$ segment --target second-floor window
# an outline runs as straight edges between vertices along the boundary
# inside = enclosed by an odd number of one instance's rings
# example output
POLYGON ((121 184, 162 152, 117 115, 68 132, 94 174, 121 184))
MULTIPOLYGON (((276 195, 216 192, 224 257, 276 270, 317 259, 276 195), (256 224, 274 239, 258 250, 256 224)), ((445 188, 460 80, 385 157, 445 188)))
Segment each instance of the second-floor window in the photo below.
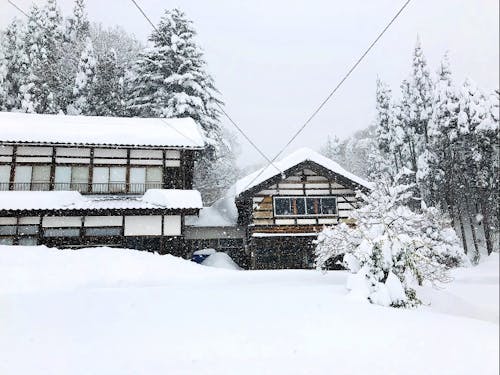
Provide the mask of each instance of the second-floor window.
POLYGON ((337 203, 335 197, 326 196, 324 197, 274 197, 274 212, 276 216, 329 216, 337 214, 337 203))
POLYGON ((75 190, 81 192, 88 192, 89 170, 89 166, 57 166, 55 170, 55 174, 54 185, 55 190, 75 190))
POLYGON ((44 165, 17 165, 15 169, 14 182, 16 190, 50 190, 50 166, 44 165))

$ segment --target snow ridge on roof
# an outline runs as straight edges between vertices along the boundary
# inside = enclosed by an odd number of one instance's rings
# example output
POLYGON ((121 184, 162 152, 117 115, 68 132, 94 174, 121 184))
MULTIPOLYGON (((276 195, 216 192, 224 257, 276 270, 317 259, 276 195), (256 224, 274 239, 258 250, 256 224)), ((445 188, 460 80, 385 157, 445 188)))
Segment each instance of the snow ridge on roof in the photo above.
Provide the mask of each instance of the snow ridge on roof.
POLYGON ((128 146, 141 146, 176 147, 200 149, 204 147, 206 141, 200 126, 192 118, 177 118, 165 119, 155 118, 79 116, 18 113, 20 112, 0 112, 0 141, 9 142, 21 142, 67 144, 119 145, 128 146))
POLYGON ((69 210, 102 209, 202 209, 202 202, 200 193, 196 190, 158 189, 149 189, 142 197, 118 196, 84 196, 75 191, 0 191, 0 210, 69 210))
POLYGON ((347 171, 339 165, 339 164, 311 149, 303 147, 297 150, 279 161, 260 169, 245 177, 237 181, 234 186, 235 196, 238 196, 242 193, 277 175, 282 173, 298 164, 307 161, 311 161, 364 187, 370 188, 371 184, 367 181, 347 171))

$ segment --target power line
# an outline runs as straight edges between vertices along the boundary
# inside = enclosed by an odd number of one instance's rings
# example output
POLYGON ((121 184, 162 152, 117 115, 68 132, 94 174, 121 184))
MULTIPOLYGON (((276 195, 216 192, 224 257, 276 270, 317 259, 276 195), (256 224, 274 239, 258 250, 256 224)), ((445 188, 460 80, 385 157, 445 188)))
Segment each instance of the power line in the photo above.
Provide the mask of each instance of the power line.
POLYGON ((296 132, 280 151, 276 155, 267 166, 262 169, 258 175, 246 186, 244 190, 251 186, 254 181, 269 167, 269 164, 274 163, 276 160, 285 150, 302 132, 309 124, 314 117, 318 114, 325 105, 333 96, 354 71, 371 50, 400 15, 412 0, 407 0, 392 18, 364 52, 356 61, 348 71, 329 94, 320 104, 304 123, 296 132))
MULTIPOLYGON (((279 173, 283 172, 274 164, 274 160, 270 160, 268 156, 259 148, 243 130, 229 115, 223 108, 219 102, 215 101, 216 104, 221 112, 229 121, 260 155, 268 162, 268 165, 272 165, 279 173)), ((160 34, 159 30, 136 1, 132 0, 131 1, 152 27, 158 34, 160 34)))

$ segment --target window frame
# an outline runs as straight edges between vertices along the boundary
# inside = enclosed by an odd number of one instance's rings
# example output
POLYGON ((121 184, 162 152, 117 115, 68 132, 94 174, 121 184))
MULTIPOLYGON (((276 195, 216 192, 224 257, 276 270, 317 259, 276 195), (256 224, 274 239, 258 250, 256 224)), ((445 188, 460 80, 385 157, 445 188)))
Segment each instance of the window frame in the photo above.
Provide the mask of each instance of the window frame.
POLYGON ((273 211, 274 217, 280 218, 303 217, 307 218, 314 217, 331 217, 338 216, 338 200, 336 196, 328 195, 322 196, 273 196, 273 211), (279 199, 303 199, 305 208, 305 214, 278 214, 276 211, 276 200, 279 199), (334 199, 335 205, 335 213, 331 214, 317 213, 312 214, 308 213, 307 204, 307 199, 310 198, 319 199, 320 205, 320 210, 322 210, 322 199, 334 199))

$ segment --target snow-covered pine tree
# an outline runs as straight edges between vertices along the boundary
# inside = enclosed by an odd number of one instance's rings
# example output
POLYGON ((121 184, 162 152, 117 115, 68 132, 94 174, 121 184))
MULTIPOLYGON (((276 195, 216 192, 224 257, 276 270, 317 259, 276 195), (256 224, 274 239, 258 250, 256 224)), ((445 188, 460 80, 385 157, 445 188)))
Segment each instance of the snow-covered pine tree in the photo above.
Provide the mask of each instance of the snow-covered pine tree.
POLYGON ((332 259, 343 256, 344 264, 352 273, 348 280, 347 287, 352 293, 375 304, 397 307, 411 307, 420 303, 414 288, 426 282, 435 283, 448 281, 447 269, 469 263, 460 246, 458 237, 443 213, 436 209, 423 206, 420 213, 415 213, 408 208, 408 200, 412 198, 411 187, 407 185, 400 185, 396 183, 381 182, 368 194, 358 194, 365 203, 351 214, 357 225, 353 226, 342 223, 323 230, 318 237, 316 250, 316 264, 319 269, 325 268, 332 259))
POLYGON ((85 4, 85 0, 75 0, 75 4, 73 10, 73 15, 67 21, 65 36, 67 40, 71 41, 75 44, 82 43, 89 37, 89 32, 90 24, 88 20, 85 4))
POLYGON ((6 92, 5 102, 3 106, 6 110, 21 109, 21 98, 19 94, 19 90, 23 80, 27 73, 29 61, 25 46, 25 25, 15 18, 7 28, 3 35, 2 42, 6 65, 6 75, 4 79, 4 89, 6 92))
POLYGON ((410 108, 411 110, 410 115, 416 134, 423 137, 423 143, 421 146, 422 150, 428 142, 428 123, 430 119, 432 108, 432 95, 433 85, 422 48, 420 38, 417 36, 417 41, 413 56, 412 71, 410 86, 410 108))
POLYGON ((445 209, 452 218, 454 217, 453 200, 454 193, 453 189, 455 177, 452 173, 453 169, 454 157, 453 143, 457 136, 458 99, 456 89, 453 84, 448 54, 444 55, 437 72, 437 79, 433 93, 432 112, 428 128, 428 141, 427 150, 420 156, 417 177, 426 192, 426 202, 433 206, 438 204, 445 209))
POLYGON ((217 104, 221 104, 212 78, 206 71, 206 66, 201 49, 195 42, 196 33, 191 20, 186 17, 185 13, 178 9, 166 10, 156 29, 149 38, 153 46, 142 54, 134 67, 127 86, 130 90, 129 95, 128 108, 132 115, 150 117, 192 117, 202 128, 205 132, 209 146, 202 157, 197 162, 196 172, 204 172, 195 175, 195 187, 199 187, 204 197, 215 194, 207 191, 203 188, 207 173, 216 175, 218 170, 231 160, 224 160, 231 152, 223 138, 219 119, 220 114, 217 104))
POLYGON ((482 151, 479 147, 477 136, 476 129, 487 120, 487 114, 485 97, 470 79, 466 79, 460 90, 459 101, 459 110, 457 122, 458 130, 458 135, 456 143, 457 151, 457 160, 455 174, 463 176, 458 182, 458 187, 462 192, 460 200, 457 204, 458 207, 462 206, 464 210, 463 215, 468 221, 471 232, 475 252, 474 255, 474 260, 478 260, 480 255, 479 246, 476 230, 476 218, 478 214, 479 191, 478 186, 480 182, 482 151))
POLYGON ((8 61, 6 55, 4 38, 0 33, 0 111, 6 111, 7 107, 8 88, 9 84, 8 77, 8 61))
POLYGON ((111 49, 98 59, 95 69, 95 76, 90 86, 87 98, 87 102, 89 109, 89 115, 102 116, 123 116, 124 112, 124 89, 123 85, 124 75, 123 69, 118 66, 116 52, 111 49))
POLYGON ((376 100, 376 108, 377 114, 375 122, 378 147, 382 157, 386 159, 386 170, 394 176, 398 173, 400 169, 404 168, 402 157, 402 149, 404 138, 404 133, 397 120, 394 110, 394 105, 392 101, 392 95, 391 90, 388 85, 379 79, 377 79, 376 100))
POLYGON ((322 146, 320 151, 324 156, 329 158, 337 162, 339 162, 341 152, 340 147, 340 139, 335 135, 332 136, 328 135, 327 138, 325 145, 323 147, 322 146))
POLYGON ((81 54, 73 90, 73 102, 69 105, 67 110, 68 114, 75 115, 79 114, 86 115, 90 115, 94 110, 91 96, 95 82, 97 61, 90 38, 87 38, 85 47, 81 54))
POLYGON ((27 112, 46 113, 58 113, 60 109, 56 96, 60 91, 60 75, 56 67, 58 62, 62 37, 61 26, 62 18, 57 6, 56 0, 48 0, 46 5, 41 9, 35 6, 32 6, 29 16, 26 34, 25 45, 29 60, 28 73, 24 78, 20 90, 22 97, 22 109, 27 112))
POLYGON ((63 39, 60 46, 60 52, 57 69, 59 71, 61 84, 60 83, 59 107, 65 111, 68 111, 68 105, 73 101, 73 90, 79 62, 82 51, 85 47, 86 41, 89 36, 89 22, 87 17, 87 13, 85 9, 85 2, 82 0, 76 0, 73 10, 72 15, 65 20, 63 35, 63 39))

